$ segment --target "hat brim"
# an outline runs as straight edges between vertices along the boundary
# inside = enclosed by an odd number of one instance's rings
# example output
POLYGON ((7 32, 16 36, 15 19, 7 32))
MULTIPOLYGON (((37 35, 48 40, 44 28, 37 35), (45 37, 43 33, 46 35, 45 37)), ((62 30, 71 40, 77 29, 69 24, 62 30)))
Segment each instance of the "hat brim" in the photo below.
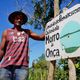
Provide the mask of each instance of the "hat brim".
POLYGON ((22 15, 23 16, 23 20, 22 25, 26 23, 28 19, 28 17, 26 16, 27 15, 20 11, 16 11, 12 13, 11 13, 8 18, 9 21, 13 24, 14 24, 14 20, 17 15, 22 15))

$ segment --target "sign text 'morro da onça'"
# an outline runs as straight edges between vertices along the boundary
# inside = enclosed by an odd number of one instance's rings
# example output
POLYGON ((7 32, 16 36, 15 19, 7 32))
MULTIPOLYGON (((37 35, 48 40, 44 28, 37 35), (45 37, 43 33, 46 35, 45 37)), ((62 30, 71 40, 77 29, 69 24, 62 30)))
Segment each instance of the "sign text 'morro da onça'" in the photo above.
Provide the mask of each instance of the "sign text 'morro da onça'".
POLYGON ((79 52, 80 50, 79 45, 80 47, 80 40, 79 40, 80 38, 76 36, 80 35, 80 20, 79 22, 80 18, 80 4, 78 4, 74 6, 63 13, 62 13, 47 23, 45 31, 46 34, 45 39, 45 54, 46 60, 50 60, 48 61, 53 60, 60 59, 60 58, 75 57, 80 56, 79 52), (74 43, 76 44, 73 44, 74 43))

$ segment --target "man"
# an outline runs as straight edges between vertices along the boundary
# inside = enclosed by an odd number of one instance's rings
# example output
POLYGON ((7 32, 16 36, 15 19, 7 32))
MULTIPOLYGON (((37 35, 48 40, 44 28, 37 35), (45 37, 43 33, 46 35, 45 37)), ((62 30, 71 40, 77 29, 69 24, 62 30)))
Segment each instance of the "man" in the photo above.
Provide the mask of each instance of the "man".
POLYGON ((0 71, 0 80, 25 80, 28 78, 26 78, 28 75, 28 50, 29 38, 31 38, 37 40, 44 40, 45 38, 45 34, 43 33, 42 35, 38 35, 30 30, 26 29, 24 29, 20 26, 26 23, 28 19, 28 18, 24 13, 19 11, 16 11, 10 14, 8 19, 9 19, 10 22, 14 25, 13 28, 5 30, 3 33, 2 38, 1 47, 0 54, 0 58, 4 57, 3 58, 2 62, 1 60, 0 71))

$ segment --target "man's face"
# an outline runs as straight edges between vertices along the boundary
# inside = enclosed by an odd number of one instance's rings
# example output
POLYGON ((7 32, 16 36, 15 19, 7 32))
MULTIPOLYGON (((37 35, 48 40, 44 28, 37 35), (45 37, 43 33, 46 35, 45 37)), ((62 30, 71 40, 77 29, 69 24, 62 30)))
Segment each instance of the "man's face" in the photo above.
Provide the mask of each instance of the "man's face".
POLYGON ((23 16, 21 15, 17 15, 14 19, 14 25, 20 26, 21 25, 22 25, 23 20, 23 16))

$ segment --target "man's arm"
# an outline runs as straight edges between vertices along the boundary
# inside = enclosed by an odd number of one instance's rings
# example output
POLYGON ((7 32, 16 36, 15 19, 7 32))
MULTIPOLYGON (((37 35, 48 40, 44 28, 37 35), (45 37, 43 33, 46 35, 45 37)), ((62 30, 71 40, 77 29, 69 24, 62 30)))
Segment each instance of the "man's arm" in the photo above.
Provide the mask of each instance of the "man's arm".
POLYGON ((35 40, 45 40, 45 33, 41 34, 42 35, 37 35, 37 34, 31 31, 30 32, 30 37, 35 40))
POLYGON ((4 31, 3 33, 1 42, 0 47, 0 61, 1 61, 4 55, 5 46, 6 42, 6 39, 7 31, 4 31))

